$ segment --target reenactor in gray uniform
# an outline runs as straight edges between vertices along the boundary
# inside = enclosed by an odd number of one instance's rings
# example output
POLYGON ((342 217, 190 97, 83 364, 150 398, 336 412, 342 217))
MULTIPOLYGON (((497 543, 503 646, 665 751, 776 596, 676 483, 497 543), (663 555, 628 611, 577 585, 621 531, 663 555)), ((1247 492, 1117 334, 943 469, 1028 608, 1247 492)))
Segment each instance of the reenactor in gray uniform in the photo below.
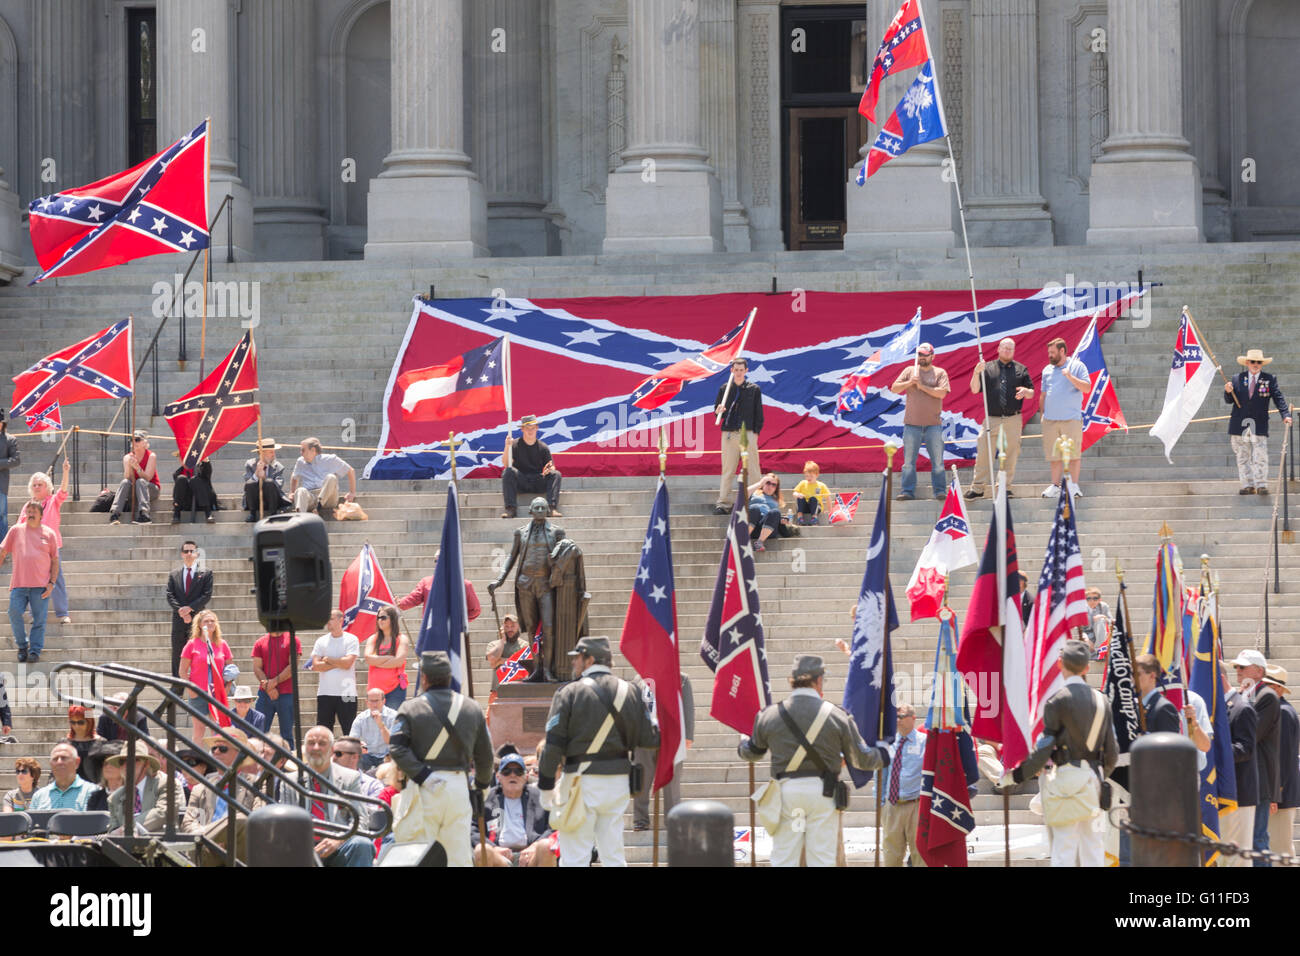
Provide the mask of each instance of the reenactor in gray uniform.
POLYGON ((633 763, 629 753, 638 747, 657 748, 660 734, 644 704, 642 695, 630 682, 617 678, 610 670, 612 655, 607 637, 583 637, 571 653, 574 681, 561 687, 554 696, 546 726, 546 737, 538 768, 543 807, 551 812, 550 823, 559 835, 560 867, 589 866, 594 845, 603 867, 626 867, 623 843, 623 816, 634 788, 630 784, 633 763), (556 776, 563 763, 563 775, 557 787, 556 776))
POLYGON ((451 690, 451 662, 444 651, 422 653, 420 695, 401 704, 390 735, 390 751, 395 763, 407 777, 407 787, 420 787, 417 813, 421 813, 424 832, 444 846, 449 866, 472 866, 470 834, 472 812, 481 805, 492 779, 493 747, 481 707, 472 699, 451 690), (466 775, 472 764, 475 777, 472 786, 466 775))
POLYGON ((790 680, 793 690, 786 701, 768 706, 756 716, 752 736, 742 738, 737 751, 744 760, 757 761, 771 752, 771 780, 761 789, 757 798, 759 818, 773 839, 771 865, 797 867, 803 852, 808 867, 832 867, 837 861, 838 828, 835 813, 847 804, 847 787, 838 779, 842 761, 867 772, 887 767, 891 758, 885 746, 867 746, 851 717, 823 697, 824 662, 820 656, 806 655, 796 658, 790 680))
POLYGON ((1090 654, 1086 643, 1070 639, 1060 651, 1061 670, 1065 676, 1064 685, 1045 703, 1043 732, 1029 756, 1011 772, 1004 773, 997 786, 1002 791, 1034 778, 1050 759, 1054 765, 1039 783, 1044 816, 1051 831, 1051 866, 1104 866, 1105 828, 1099 797, 1102 779, 1109 776, 1118 761, 1118 746, 1112 723, 1109 701, 1086 683, 1090 654))

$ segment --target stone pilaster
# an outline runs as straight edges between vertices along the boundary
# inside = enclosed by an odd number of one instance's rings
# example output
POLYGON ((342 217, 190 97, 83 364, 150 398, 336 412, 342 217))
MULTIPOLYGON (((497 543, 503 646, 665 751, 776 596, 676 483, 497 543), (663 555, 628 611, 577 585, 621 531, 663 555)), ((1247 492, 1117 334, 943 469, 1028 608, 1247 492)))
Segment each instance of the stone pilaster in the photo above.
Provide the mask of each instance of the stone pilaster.
POLYGON ((24 235, 21 226, 21 216, 18 198, 6 182, 4 169, 0 166, 0 283, 6 283, 22 272, 23 244, 24 235))
MULTIPOLYGON (((158 48, 158 146, 161 150, 190 131, 206 116, 211 118, 209 130, 209 216, 213 215, 226 194, 232 196, 232 207, 224 215, 233 215, 233 242, 236 259, 252 258, 254 229, 251 192, 240 179, 235 158, 237 150, 230 68, 237 55, 233 25, 233 11, 229 0, 160 0, 157 7, 158 48)), ((228 229, 223 217, 212 235, 213 253, 226 251, 228 229)))
POLYGON ((722 192, 702 142, 700 115, 700 5, 698 0, 628 0, 630 47, 628 54, 628 81, 629 143, 622 166, 608 177, 604 253, 652 251, 692 253, 722 251, 722 192))
POLYGON ((781 49, 779 0, 738 0, 737 19, 739 46, 738 108, 741 134, 738 169, 739 198, 750 217, 751 248, 757 252, 784 249, 780 203, 782 162, 781 157, 780 57, 781 49))
POLYGON ((1108 26, 1110 134, 1098 160, 1092 165, 1090 187, 1090 223, 1088 243, 1195 242, 1202 240, 1202 187, 1196 161, 1183 134, 1182 23, 1180 0, 1109 0, 1108 26))
POLYGON ((245 7, 249 48, 245 57, 241 96, 247 107, 249 146, 248 183, 253 194, 256 251, 259 259, 316 260, 324 256, 324 211, 316 193, 317 129, 320 117, 317 104, 314 59, 316 35, 316 0, 260 0, 245 7))
POLYGON ((993 246, 1052 245, 1053 239, 1052 221, 1040 190, 1037 52, 1037 0, 971 0, 971 55, 973 116, 968 151, 969 180, 964 184, 968 232, 971 244, 993 246), (998 96, 983 95, 988 90, 1002 91, 998 96))
POLYGON ((1183 26, 1182 62, 1184 130, 1201 173, 1204 233, 1208 241, 1231 241, 1231 220, 1227 191, 1219 176, 1219 140, 1217 15, 1214 3, 1186 2, 1182 6, 1183 26))
MULTIPOLYGON (((105 175, 95 166, 95 95, 92 69, 95 59, 95 31, 97 24, 93 5, 75 0, 54 0, 30 4, 32 40, 31 75, 32 104, 29 158, 34 196, 83 185, 105 175), (55 181, 41 181, 47 160, 54 160, 55 181)), ((4 135, 13 136, 17 131, 10 128, 4 135)))
POLYGON ((380 175, 369 184, 367 257, 408 260, 432 256, 467 257, 488 255, 486 209, 483 189, 465 152, 463 32, 463 0, 391 0, 391 101, 392 147, 380 175))
POLYGON ((723 202, 723 232, 725 248, 730 252, 749 251, 751 247, 748 216, 738 194, 737 141, 738 133, 736 72, 737 68, 735 0, 701 0, 701 42, 700 47, 702 98, 702 136, 713 167, 721 185, 723 202))

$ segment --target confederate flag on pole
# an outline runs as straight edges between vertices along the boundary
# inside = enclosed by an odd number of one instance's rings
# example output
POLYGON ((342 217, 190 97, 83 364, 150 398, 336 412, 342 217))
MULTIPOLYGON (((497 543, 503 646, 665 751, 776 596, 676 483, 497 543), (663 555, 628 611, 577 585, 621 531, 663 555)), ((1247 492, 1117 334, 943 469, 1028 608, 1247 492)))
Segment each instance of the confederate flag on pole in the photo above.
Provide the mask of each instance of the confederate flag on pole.
MULTIPOLYGON (((648 410, 662 406, 678 394, 685 383, 700 381, 727 369, 733 359, 739 355, 758 310, 755 306, 744 321, 708 348, 691 357, 682 358, 643 381, 630 395, 633 406, 648 410)), ((657 357, 670 357, 681 353, 667 352, 657 357)))
POLYGON ((339 608, 344 614, 343 629, 363 642, 376 633, 376 616, 383 607, 394 603, 392 593, 370 543, 365 543, 359 554, 344 573, 339 590, 339 608))
POLYGON ((880 84, 884 77, 923 64, 929 57, 917 0, 905 0, 888 27, 873 62, 869 79, 857 110, 872 123, 876 122, 875 109, 880 90, 880 84))
POLYGON ((28 413, 24 416, 28 431, 33 432, 62 430, 60 404, 56 401, 39 412, 28 413))
POLYGON ((1082 449, 1086 450, 1110 431, 1120 429, 1127 431, 1128 427, 1102 352, 1095 317, 1083 335, 1074 354, 1087 368, 1090 381, 1090 390, 1084 401, 1082 412, 1082 449))
POLYGON ((164 415, 175 436, 183 467, 193 469, 256 422, 259 414, 259 406, 256 401, 258 384, 256 353, 250 330, 224 359, 197 387, 164 408, 164 415))
POLYGON ((134 383, 131 321, 129 317, 81 341, 48 356, 12 379, 15 384, 10 417, 15 418, 48 408, 55 400, 64 405, 88 399, 105 398, 125 399, 132 394, 134 383))
POLYGON ((952 571, 976 563, 978 556, 962 501, 959 481, 955 477, 950 484, 942 511, 909 581, 906 593, 911 605, 911 617, 912 621, 938 615, 942 603, 946 579, 952 571))
POLYGON ((35 255, 43 271, 28 285, 50 277, 81 274, 152 255, 203 249, 209 245, 207 209, 208 120, 163 151, 132 168, 93 183, 34 199, 29 206, 29 229, 35 255))

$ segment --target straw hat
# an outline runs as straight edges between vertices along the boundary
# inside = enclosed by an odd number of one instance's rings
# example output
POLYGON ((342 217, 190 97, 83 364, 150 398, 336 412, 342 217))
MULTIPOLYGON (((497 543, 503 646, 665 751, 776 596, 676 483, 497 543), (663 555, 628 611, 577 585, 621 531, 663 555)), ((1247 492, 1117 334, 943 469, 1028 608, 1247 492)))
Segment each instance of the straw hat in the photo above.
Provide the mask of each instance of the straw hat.
MULTIPOLYGON (((157 757, 141 748, 136 751, 136 759, 139 760, 143 759, 148 761, 150 774, 155 774, 159 772, 161 764, 157 757)), ((105 765, 111 765, 119 767, 124 767, 127 757, 126 753, 120 752, 109 757, 105 761, 105 765)))
POLYGON ((1244 366, 1253 361, 1260 362, 1264 365, 1270 364, 1273 359, 1270 357, 1265 357, 1261 349, 1256 348, 1248 350, 1246 356, 1238 356, 1237 360, 1240 365, 1244 366))

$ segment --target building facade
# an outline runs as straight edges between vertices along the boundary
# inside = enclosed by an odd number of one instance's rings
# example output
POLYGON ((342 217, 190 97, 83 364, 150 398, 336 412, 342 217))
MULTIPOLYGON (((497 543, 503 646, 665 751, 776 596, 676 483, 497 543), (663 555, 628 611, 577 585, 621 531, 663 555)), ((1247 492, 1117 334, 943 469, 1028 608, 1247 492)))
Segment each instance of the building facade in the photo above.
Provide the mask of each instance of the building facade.
MULTIPOLYGON (((0 274, 32 259, 21 213, 35 196, 87 183, 138 162, 211 116, 210 209, 228 196, 232 220, 214 230, 214 244, 247 259, 397 259, 960 245, 955 185, 961 187, 971 244, 999 246, 1300 239, 1300 182, 1289 166, 1300 134, 1294 90, 1300 82, 1300 5, 1290 0, 921 0, 951 137, 908 151, 859 187, 854 175, 876 130, 855 112, 865 75, 898 0, 850 4, 767 0, 73 0, 0 0, 0 274)), ((888 117, 911 76, 887 79, 876 118, 888 117)))

